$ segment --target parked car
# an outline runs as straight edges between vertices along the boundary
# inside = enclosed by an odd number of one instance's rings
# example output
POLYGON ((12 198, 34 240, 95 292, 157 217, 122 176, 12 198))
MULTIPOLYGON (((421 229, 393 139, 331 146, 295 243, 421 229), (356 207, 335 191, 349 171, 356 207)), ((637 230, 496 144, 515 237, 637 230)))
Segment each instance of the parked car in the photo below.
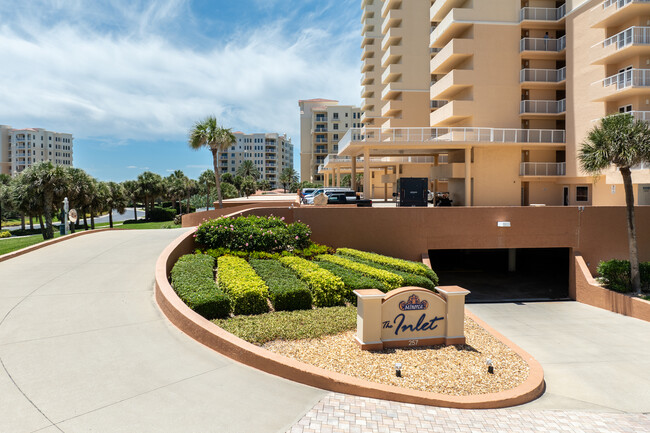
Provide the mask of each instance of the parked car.
POLYGON ((356 194, 352 191, 347 191, 345 192, 327 192, 324 194, 328 195, 328 204, 355 204, 358 200, 356 194))
POLYGON ((306 204, 314 204, 314 199, 317 195, 325 193, 329 196, 330 194, 335 193, 339 193, 350 194, 354 195, 354 199, 356 200, 356 195, 352 189, 346 188, 330 187, 325 188, 321 188, 317 189, 310 194, 305 195, 304 199, 306 204))
POLYGON ((452 206, 452 202, 454 201, 449 198, 450 197, 449 192, 438 192, 436 193, 435 202, 435 206, 439 207, 444 206, 452 206))

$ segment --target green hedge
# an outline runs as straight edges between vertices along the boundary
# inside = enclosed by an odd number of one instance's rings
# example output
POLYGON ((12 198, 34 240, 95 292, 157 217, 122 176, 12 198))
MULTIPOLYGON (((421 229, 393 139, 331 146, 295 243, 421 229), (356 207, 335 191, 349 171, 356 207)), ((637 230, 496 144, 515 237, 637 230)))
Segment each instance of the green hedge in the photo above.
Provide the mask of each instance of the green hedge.
MULTIPOLYGON (((632 291, 630 264, 628 260, 618 260, 614 259, 605 262, 601 261, 598 266, 597 271, 601 278, 602 283, 609 289, 623 293, 632 291)), ((642 289, 648 290, 650 287, 650 262, 641 262, 639 264, 642 289)))
POLYGON ((320 267, 316 263, 297 257, 281 257, 279 260, 281 264, 293 270, 300 279, 306 282, 312 294, 314 305, 318 307, 327 307, 340 305, 344 302, 345 294, 345 286, 342 280, 328 271, 320 267))
POLYGON ((222 256, 227 255, 248 259, 248 260, 253 259, 277 259, 283 256, 296 256, 310 259, 317 255, 322 254, 333 253, 333 249, 327 246, 314 243, 303 249, 294 249, 290 251, 287 250, 279 252, 253 251, 248 251, 234 250, 224 247, 204 249, 197 249, 196 252, 210 255, 216 259, 222 256))
POLYGON ((215 260, 211 257, 203 255, 185 255, 178 260, 171 271, 171 284, 178 296, 194 311, 210 320, 227 317, 231 311, 230 300, 218 287, 215 281, 213 270, 215 260))
POLYGON ((346 290, 345 296, 346 300, 356 305, 357 297, 353 292, 356 290, 371 289, 378 289, 384 292, 390 291, 390 287, 387 284, 366 275, 361 272, 350 269, 327 261, 317 261, 318 265, 340 278, 344 282, 346 290))
POLYGON ((155 207, 148 212, 149 221, 154 222, 160 222, 173 221, 177 213, 175 209, 163 208, 159 207, 155 207))
POLYGON ((268 295, 268 288, 264 281, 258 276, 246 260, 240 258, 229 256, 223 256, 218 259, 218 285, 231 299, 233 306, 234 313, 238 315, 242 314, 246 315, 266 313, 269 310, 267 301, 268 295))
POLYGON ((321 255, 316 257, 316 260, 329 262, 363 273, 384 283, 392 289, 404 286, 404 279, 400 276, 392 272, 386 270, 373 267, 369 265, 351 260, 342 256, 328 255, 321 255))
POLYGON ((377 263, 404 272, 406 272, 423 276, 429 279, 433 282, 434 286, 438 284, 439 280, 437 275, 434 271, 424 264, 368 252, 361 251, 349 248, 339 248, 337 251, 338 254, 357 258, 365 261, 377 263))
POLYGON ((408 286, 421 287, 426 288, 430 290, 435 291, 436 284, 428 278, 423 276, 411 273, 396 270, 392 267, 369 261, 365 261, 357 258, 348 257, 350 260, 361 263, 380 269, 386 270, 398 275, 402 277, 404 281, 404 286, 408 286))
POLYGON ((11 237, 11 235, 10 231, 4 230, 0 230, 0 238, 7 238, 11 237))
POLYGON ((276 260, 266 260, 252 259, 249 263, 260 277, 264 280, 268 287, 269 291, 270 299, 276 311, 284 310, 289 311, 304 309, 311 309, 312 305, 312 295, 306 283, 298 279, 292 271, 284 266, 276 260))

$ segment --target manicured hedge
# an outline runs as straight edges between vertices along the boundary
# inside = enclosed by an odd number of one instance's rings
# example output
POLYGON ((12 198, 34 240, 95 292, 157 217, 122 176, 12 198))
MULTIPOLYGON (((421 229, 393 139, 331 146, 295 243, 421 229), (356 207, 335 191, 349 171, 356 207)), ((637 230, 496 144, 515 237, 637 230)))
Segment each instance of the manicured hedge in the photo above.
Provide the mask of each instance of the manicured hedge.
POLYGON ((185 255, 178 260, 171 271, 171 284, 178 296, 194 311, 210 320, 227 317, 231 311, 230 299, 220 290, 215 281, 213 270, 215 261, 212 257, 204 255, 185 255))
POLYGON ((345 296, 346 300, 356 305, 357 297, 353 292, 356 290, 369 289, 378 289, 384 292, 390 291, 390 287, 387 284, 375 279, 360 272, 326 261, 317 261, 318 265, 340 278, 344 282, 346 290, 345 296))
POLYGON ((434 287, 439 282, 438 277, 434 271, 422 263, 419 263, 368 252, 361 251, 349 248, 338 248, 337 254, 358 258, 365 261, 375 262, 388 267, 405 272, 420 275, 428 278, 434 283, 434 287))
POLYGON ((365 274, 386 284, 392 289, 404 286, 404 279, 400 276, 392 272, 385 270, 376 268, 363 263, 357 262, 341 256, 331 255, 321 255, 316 257, 316 260, 330 262, 365 274))
POLYGON ((422 287, 434 291, 436 286, 429 278, 419 275, 402 271, 397 270, 389 266, 383 265, 376 262, 366 261, 356 258, 348 257, 350 260, 368 265, 369 266, 384 270, 389 271, 402 277, 404 281, 403 285, 406 286, 422 287))
MULTIPOLYGON (((630 262, 627 260, 618 260, 614 259, 605 262, 601 261, 598 266, 597 271, 601 278, 602 283, 609 289, 623 293, 632 291, 630 262)), ((650 262, 639 262, 641 282, 641 286, 647 290, 650 286, 650 262)))
POLYGON ((197 249, 197 252, 210 255, 216 259, 224 255, 229 255, 247 259, 277 259, 283 256, 296 256, 310 259, 317 255, 322 254, 333 253, 333 249, 327 246, 314 243, 312 243, 304 249, 294 249, 290 251, 273 252, 259 251, 248 251, 234 250, 222 247, 218 248, 202 249, 197 249))
POLYGON ((327 307, 339 305, 343 303, 345 295, 345 286, 342 280, 328 271, 318 266, 316 263, 295 256, 293 257, 281 257, 279 260, 281 264, 293 270, 300 279, 306 282, 312 294, 314 305, 318 307, 327 307))
POLYGON ((258 276, 246 260, 240 258, 229 256, 223 256, 218 259, 218 285, 230 298, 232 302, 234 313, 238 315, 243 314, 247 315, 264 313, 269 310, 267 301, 268 295, 268 288, 264 281, 258 276))
POLYGON ((160 222, 173 221, 177 213, 175 209, 165 208, 159 207, 155 207, 148 212, 149 221, 154 222, 160 222))
POLYGON ((304 309, 311 309, 312 305, 312 295, 306 283, 298 279, 292 271, 284 266, 276 260, 266 260, 252 259, 249 263, 260 277, 264 280, 268 287, 269 291, 270 299, 276 311, 284 310, 289 311, 304 309))
POLYGON ((274 252, 307 248, 311 243, 310 239, 311 231, 307 225, 299 222, 288 224, 284 222, 284 218, 272 217, 260 217, 252 216, 232 218, 223 217, 203 223, 199 227, 196 233, 196 241, 200 244, 209 249, 225 248, 238 251, 255 251, 274 252))
POLYGON ((7 238, 11 237, 11 235, 10 231, 4 230, 0 230, 0 238, 7 238))

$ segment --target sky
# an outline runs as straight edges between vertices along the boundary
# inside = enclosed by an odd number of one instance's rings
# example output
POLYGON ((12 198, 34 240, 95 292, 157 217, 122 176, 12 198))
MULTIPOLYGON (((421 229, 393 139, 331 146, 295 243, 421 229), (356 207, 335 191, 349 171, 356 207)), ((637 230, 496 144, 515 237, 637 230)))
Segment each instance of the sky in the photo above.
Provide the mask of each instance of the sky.
POLYGON ((294 145, 294 168, 299 171, 299 99, 333 98, 343 104, 359 105, 360 101, 360 0, 0 0, 0 123, 17 128, 35 127, 74 134, 73 163, 100 180, 124 181, 148 170, 165 176, 178 168, 194 179, 213 164, 208 149, 193 151, 187 145, 188 132, 196 121, 214 114, 222 126, 247 133, 274 132, 289 134, 294 145))

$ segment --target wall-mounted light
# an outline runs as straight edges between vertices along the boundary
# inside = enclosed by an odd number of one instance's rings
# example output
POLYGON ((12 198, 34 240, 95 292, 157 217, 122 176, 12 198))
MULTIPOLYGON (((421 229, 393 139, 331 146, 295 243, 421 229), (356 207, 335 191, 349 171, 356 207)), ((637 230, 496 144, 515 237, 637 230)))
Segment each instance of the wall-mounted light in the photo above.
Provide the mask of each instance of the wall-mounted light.
POLYGON ((497 224, 498 227, 501 228, 507 228, 511 227, 511 223, 508 221, 498 221, 497 224))

